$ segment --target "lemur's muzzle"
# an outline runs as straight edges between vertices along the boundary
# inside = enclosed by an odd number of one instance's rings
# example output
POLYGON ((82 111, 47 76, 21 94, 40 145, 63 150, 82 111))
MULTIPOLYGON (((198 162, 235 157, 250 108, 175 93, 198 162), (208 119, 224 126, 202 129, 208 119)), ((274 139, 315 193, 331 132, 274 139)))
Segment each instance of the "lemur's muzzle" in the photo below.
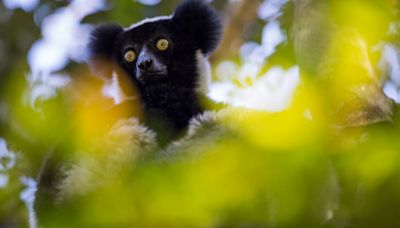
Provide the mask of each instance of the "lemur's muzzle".
POLYGON ((153 54, 145 47, 144 47, 140 53, 140 54, 137 61, 136 68, 136 76, 138 80, 142 82, 156 80, 160 79, 166 76, 167 74, 167 67, 153 54))

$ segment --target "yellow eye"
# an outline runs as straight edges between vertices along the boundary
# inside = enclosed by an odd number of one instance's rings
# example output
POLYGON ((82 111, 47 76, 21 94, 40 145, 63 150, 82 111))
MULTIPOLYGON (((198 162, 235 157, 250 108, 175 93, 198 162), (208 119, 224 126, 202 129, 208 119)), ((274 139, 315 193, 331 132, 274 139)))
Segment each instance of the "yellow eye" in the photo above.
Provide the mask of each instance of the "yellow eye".
POLYGON ((156 46, 158 50, 163 51, 167 50, 169 46, 169 44, 168 40, 164 39, 160 39, 159 41, 158 39, 156 46))
POLYGON ((124 58, 127 62, 133 62, 136 58, 136 53, 134 51, 130 50, 125 53, 124 58))

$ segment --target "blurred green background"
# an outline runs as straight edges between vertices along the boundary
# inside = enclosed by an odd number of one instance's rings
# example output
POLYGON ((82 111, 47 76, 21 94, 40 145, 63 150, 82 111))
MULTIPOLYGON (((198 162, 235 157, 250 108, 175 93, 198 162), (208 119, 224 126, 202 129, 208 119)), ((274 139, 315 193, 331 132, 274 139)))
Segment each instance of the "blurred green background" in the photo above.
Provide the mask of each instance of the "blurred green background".
POLYGON ((105 87, 115 89, 111 83, 91 76, 85 64, 85 47, 89 33, 95 24, 113 21, 125 27, 146 17, 171 14, 180 0, 122 0, 116 1, 94 0, 49 1, 43 0, 2 0, 0 4, 0 227, 400 227, 400 156, 398 104, 400 100, 400 0, 215 0, 210 2, 224 18, 224 36, 218 49, 210 58, 213 75, 209 96, 217 101, 224 102, 230 107, 216 121, 182 143, 165 148, 152 147, 144 154, 141 136, 130 134, 130 124, 118 121, 142 115, 137 102, 120 103, 117 96, 103 93, 105 87), (59 193, 64 191, 70 194, 60 199, 59 193))

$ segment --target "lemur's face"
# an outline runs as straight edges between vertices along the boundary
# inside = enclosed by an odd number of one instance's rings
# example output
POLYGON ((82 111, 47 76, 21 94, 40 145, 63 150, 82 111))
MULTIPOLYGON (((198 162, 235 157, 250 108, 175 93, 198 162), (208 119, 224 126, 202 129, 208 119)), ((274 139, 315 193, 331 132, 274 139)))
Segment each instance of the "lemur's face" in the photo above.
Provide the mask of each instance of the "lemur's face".
POLYGON ((130 75, 141 84, 157 83, 163 81, 185 80, 185 76, 196 70, 196 61, 195 57, 196 53, 196 45, 193 40, 184 33, 172 20, 166 19, 157 19, 156 21, 135 25, 125 31, 117 37, 116 43, 113 54, 116 61, 130 75))
POLYGON ((133 25, 130 28, 124 29, 120 26, 115 24, 101 25, 95 28, 91 35, 91 39, 89 43, 90 59, 90 65, 96 72, 100 72, 104 76, 110 75, 115 69, 104 64, 104 61, 116 63, 120 67, 142 88, 149 84, 164 82, 174 85, 180 85, 191 88, 197 81, 199 72, 198 65, 199 63, 198 59, 199 53, 204 57, 210 54, 216 47, 220 38, 222 27, 218 13, 202 0, 184 0, 176 9, 173 15, 155 18, 147 19, 133 25))

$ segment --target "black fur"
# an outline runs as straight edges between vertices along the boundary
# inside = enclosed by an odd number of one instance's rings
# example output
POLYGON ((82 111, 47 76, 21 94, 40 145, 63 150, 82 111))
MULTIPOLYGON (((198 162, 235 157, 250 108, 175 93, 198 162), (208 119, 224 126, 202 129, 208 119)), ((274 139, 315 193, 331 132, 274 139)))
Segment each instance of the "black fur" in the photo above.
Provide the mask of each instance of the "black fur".
POLYGON ((114 46, 114 42, 116 38, 119 34, 123 32, 123 28, 120 26, 116 24, 103 24, 105 25, 100 25, 95 28, 92 32, 90 37, 89 46, 90 54, 89 52, 90 58, 99 57, 107 58, 112 59, 110 58, 112 55, 114 46))
POLYGON ((173 20, 178 26, 182 27, 184 33, 188 33, 196 42, 197 47, 201 49, 203 53, 207 55, 211 53, 217 46, 220 39, 222 29, 222 25, 221 20, 219 16, 213 8, 212 8, 202 0, 185 0, 181 5, 176 8, 174 15, 173 20))
POLYGON ((98 26, 92 31, 88 45, 88 49, 89 53, 88 53, 90 65, 94 72, 100 76, 105 77, 110 77, 112 70, 112 66, 111 62, 114 49, 114 43, 118 35, 123 32, 123 28, 116 24, 104 24, 98 26))
POLYGON ((90 62, 95 71, 104 71, 103 66, 92 63, 98 58, 109 59, 122 68, 131 78, 140 91, 144 110, 146 123, 157 130, 162 128, 178 132, 186 127, 190 119, 204 110, 198 100, 201 95, 196 92, 196 88, 199 78, 199 73, 197 68, 196 53, 199 49, 205 55, 210 54, 216 47, 221 36, 222 24, 217 12, 202 0, 186 0, 178 6, 172 18, 164 18, 154 21, 142 23, 124 31, 117 25, 101 25, 93 31, 89 46, 90 62), (154 75, 150 74, 144 76, 139 74, 138 59, 130 63, 124 60, 124 53, 128 50, 132 50, 138 55, 148 53, 157 64, 167 68, 166 73, 154 75), (170 41, 170 47, 165 51, 160 51, 155 48, 156 41, 162 37, 170 41))

